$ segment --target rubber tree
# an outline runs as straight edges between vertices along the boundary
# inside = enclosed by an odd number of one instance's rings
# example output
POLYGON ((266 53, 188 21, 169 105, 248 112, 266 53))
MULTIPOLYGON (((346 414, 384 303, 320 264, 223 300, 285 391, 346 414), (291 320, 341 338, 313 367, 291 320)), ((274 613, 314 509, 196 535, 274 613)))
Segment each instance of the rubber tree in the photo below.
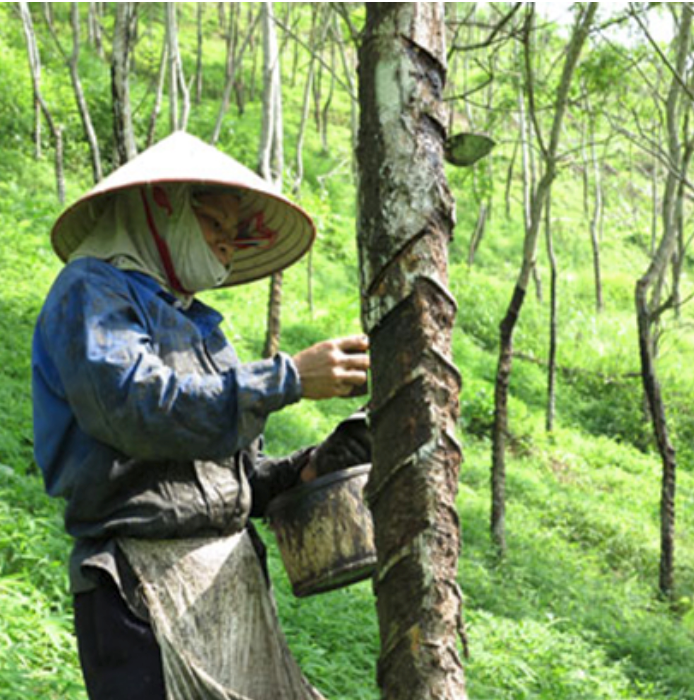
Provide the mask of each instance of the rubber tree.
POLYGON ((454 436, 461 376, 451 360, 451 336, 457 306, 447 287, 448 246, 454 224, 454 203, 444 173, 444 144, 447 116, 442 97, 446 72, 446 59, 443 3, 368 3, 366 10, 366 24, 359 56, 359 85, 360 117, 358 154, 359 189, 358 239, 359 243, 363 324, 370 337, 372 366, 371 428, 374 443, 373 466, 366 495, 374 517, 377 564, 375 587, 381 646, 377 675, 382 697, 388 700, 465 700, 464 673, 456 642, 462 630, 461 595, 456 580, 460 541, 456 499, 461 450, 454 436))
POLYGON ((111 83, 114 138, 118 161, 120 165, 134 158, 137 154, 132 117, 129 84, 130 55, 132 39, 132 29, 133 17, 136 10, 135 3, 123 2, 117 4, 113 35, 111 61, 111 83))
POLYGON ((535 107, 529 35, 534 7, 529 8, 525 38, 526 88, 528 99, 529 115, 533 120, 534 130, 539 143, 543 165, 543 173, 532 193, 530 204, 530 220, 525 232, 522 263, 509 306, 499 328, 500 333, 499 354, 495 384, 495 406, 493 431, 491 483, 492 487, 491 532, 493 542, 500 555, 506 550, 505 525, 505 449, 508 432, 508 403, 509 385, 512 368, 514 331, 523 306, 527 290, 536 261, 537 246, 544 208, 557 172, 560 143, 573 75, 599 4, 594 2, 586 5, 577 18, 566 51, 562 72, 555 99, 549 139, 546 144, 543 139, 535 107))
MULTIPOLYGON (((274 184, 279 192, 282 188, 283 172, 284 167, 282 101, 281 90, 280 60, 273 6, 273 2, 263 2, 261 12, 261 20, 263 29, 264 83, 262 125, 258 162, 258 170, 262 177, 274 184)), ((271 358, 279 349, 281 326, 281 307, 283 276, 281 271, 273 274, 271 278, 268 304, 267 327, 263 356, 271 358)))
POLYGON ((93 179, 95 183, 99 182, 103 175, 100 152, 98 141, 91 117, 88 105, 81 82, 79 72, 80 36, 80 18, 79 3, 70 3, 70 22, 72 29, 72 52, 68 55, 61 45, 59 38, 52 23, 47 23, 56 46, 63 57, 69 70, 79 114, 82 124, 85 138, 89 146, 91 156, 92 172, 93 179))
POLYGON ((646 272, 637 282, 635 293, 642 381, 647 399, 654 432, 663 467, 661 494, 661 549, 659 585, 662 595, 671 596, 674 588, 676 452, 669 433, 666 411, 655 360, 653 328, 664 311, 673 305, 673 296, 666 302, 661 302, 658 286, 672 260, 678 242, 678 194, 681 194, 680 181, 687 173, 682 169, 688 164, 687 145, 681 143, 682 124, 692 106, 692 101, 685 93, 681 77, 685 75, 691 56, 692 28, 692 10, 687 3, 683 3, 678 25, 678 32, 674 42, 676 59, 666 102, 666 123, 667 153, 670 165, 666 176, 662 201, 662 236, 646 272))

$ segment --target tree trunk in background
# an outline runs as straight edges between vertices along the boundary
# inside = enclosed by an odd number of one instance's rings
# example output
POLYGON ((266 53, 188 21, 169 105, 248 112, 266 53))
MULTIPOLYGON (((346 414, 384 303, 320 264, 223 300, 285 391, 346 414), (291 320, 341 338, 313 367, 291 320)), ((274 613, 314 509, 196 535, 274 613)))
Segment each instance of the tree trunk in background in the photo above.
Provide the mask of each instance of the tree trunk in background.
POLYGON ((476 223, 470 241, 467 261, 468 267, 472 267, 474 260, 476 254, 485 232, 487 220, 491 204, 488 200, 480 203, 479 211, 476 223))
POLYGON ((50 33, 58 50, 64 59, 69 70, 78 110, 82 124, 85 137, 90 149, 93 182, 98 183, 102 177, 100 150, 79 75, 78 65, 80 49, 80 26, 79 3, 70 3, 70 19, 73 41, 72 51, 69 56, 63 48, 52 22, 47 24, 50 33))
MULTIPOLYGON (((682 301, 681 296, 681 281, 688 245, 685 234, 685 213, 686 185, 684 180, 679 180, 676 193, 675 218, 677 233, 677 246, 672 265, 672 294, 675 317, 680 317, 682 301)), ((681 172, 688 173, 694 150, 694 135, 690 133, 690 114, 687 110, 684 117, 684 125, 682 131, 682 137, 685 143, 682 157, 681 172)))
POLYGON ((273 356, 280 350, 281 316, 281 307, 283 276, 281 272, 272 275, 270 282, 270 289, 268 305, 267 329, 263 353, 263 358, 268 358, 273 356))
POLYGON ((178 42, 178 33, 176 17, 176 3, 172 2, 165 3, 166 11, 166 32, 168 48, 169 72, 169 79, 170 91, 169 95, 170 117, 170 125, 171 131, 186 130, 190 109, 190 98, 188 89, 184 78, 178 42), (181 96, 181 106, 179 115, 178 97, 179 89, 181 96))
POLYGON ((461 450, 454 436, 458 413, 459 373, 451 361, 451 337, 457 305, 447 288, 447 261, 454 216, 454 202, 445 178, 443 152, 447 115, 442 99, 446 60, 443 3, 368 3, 364 38, 359 54, 361 120, 358 157, 360 177, 358 230, 364 326, 371 339, 372 380, 371 427, 374 442, 373 468, 366 494, 373 513, 378 560, 375 585, 381 642, 378 681, 384 700, 465 700, 464 672, 455 643, 462 628, 461 594, 456 581, 460 539, 456 499, 461 450))
POLYGON ((102 179, 102 169, 99 145, 91 119, 79 76, 78 65, 80 46, 80 30, 79 3, 71 3, 71 21, 73 37, 73 49, 69 61, 69 67, 79 112, 85 134, 90 150, 92 165, 92 175, 95 183, 102 179))
POLYGON ((335 52, 335 46, 332 42, 330 45, 330 81, 328 94, 320 113, 320 131, 322 152, 327 155, 329 151, 328 136, 329 113, 334 93, 335 81, 335 65, 336 61, 335 52))
MULTIPOLYGON (((280 62, 272 2, 263 2, 262 7, 264 68, 263 72, 264 84, 262 130, 259 151, 259 164, 258 169, 262 177, 274 184, 279 192, 282 188, 284 163, 283 144, 283 131, 280 62)), ((282 272, 272 274, 269 295, 266 338, 264 348, 266 358, 274 354, 279 350, 281 327, 281 306, 282 272)))
POLYGON ((238 22, 236 9, 238 6, 238 17, 240 17, 240 5, 232 4, 230 11, 230 16, 228 26, 226 26, 226 51, 225 74, 225 81, 222 99, 212 136, 210 140, 212 146, 216 144, 221 133, 222 124, 230 102, 232 89, 234 88, 236 69, 235 51, 238 38, 238 22))
POLYGON ((58 199, 61 204, 65 202, 65 188, 63 154, 62 128, 56 124, 50 111, 42 95, 40 87, 41 73, 41 63, 32 19, 28 3, 24 2, 18 2, 26 41, 28 58, 32 82, 34 104, 36 113, 35 134, 36 141, 35 152, 36 158, 41 158, 41 146, 40 141, 41 137, 40 118, 43 113, 54 141, 56 185, 58 199))
POLYGON ((589 108, 590 130, 590 156, 593 172, 593 184, 594 188, 593 209, 590 224, 590 232, 594 274, 596 313, 600 315, 604 306, 602 284, 600 252, 600 244, 602 239, 603 221, 604 214, 601 164, 598 158, 595 140, 596 136, 595 117, 589 108))
MULTIPOLYGON (((566 52, 561 79, 557 93, 549 143, 546 147, 537 128, 536 135, 540 143, 543 156, 544 172, 533 194, 530 209, 530 224, 525 233, 523 260, 512 298, 505 316, 500 325, 500 343, 495 388, 495 405, 492 441, 492 466, 491 483, 492 487, 491 530, 492 540, 499 554, 503 555, 506 549, 505 516, 505 486, 506 480, 505 449, 508 432, 508 394, 512 365, 514 332, 524 301, 529 281, 536 262, 536 250, 543 210, 556 174, 558 150, 573 74, 599 4, 594 2, 588 4, 577 20, 566 52)), ((526 25, 526 52, 527 86, 531 116, 534 108, 533 82, 527 33, 532 23, 532 6, 526 25)))
POLYGON ((155 100, 150 116, 147 137, 147 147, 151 146, 154 142, 156 127, 161 108, 167 69, 168 51, 168 44, 166 36, 163 41, 159 67, 155 100))
POLYGON ((547 392, 546 425, 546 430, 549 434, 553 431, 556 405, 556 371, 558 312, 558 296, 557 292, 558 268, 553 242, 551 214, 551 194, 548 193, 545 210, 545 232, 547 252, 550 268, 550 314, 547 392))
POLYGON ((356 153, 358 145, 359 111, 357 92, 355 81, 356 67, 350 59, 346 50, 345 43, 340 24, 337 13, 334 18, 334 25, 335 37, 338 44, 342 65, 350 99, 350 119, 352 150, 352 172, 355 183, 357 179, 357 170, 356 153))
POLYGON ((320 9, 315 2, 311 5, 312 17, 309 43, 310 45, 310 57, 304 90, 301 116, 299 128, 296 141, 295 162, 295 170, 294 181, 292 185, 292 192, 295 197, 299 192, 303 177, 304 172, 303 161, 303 148, 305 132, 309 114, 311 93, 315 67, 315 57, 314 53, 316 46, 321 45, 325 35, 325 28, 328 24, 324 22, 324 29, 321 35, 321 39, 319 42, 316 38, 318 32, 317 27, 317 19, 320 9))
POLYGON ((104 59, 104 53, 102 35, 101 20, 99 8, 99 3, 93 2, 88 2, 88 41, 95 46, 97 53, 100 58, 104 59))
MULTIPOLYGON (((677 199, 678 181, 683 172, 684 159, 680 141, 681 119, 684 111, 690 109, 690 105, 682 100, 682 87, 674 76, 669 89, 666 106, 667 140, 667 153, 671 167, 667 171, 664 194, 662 203, 663 233, 655 254, 644 276, 637 282, 635 295, 642 377, 645 393, 647 397, 656 441, 663 465, 661 492, 661 549, 659 587, 662 594, 667 597, 673 596, 674 588, 676 454, 669 435, 665 405, 657 375, 654 353, 653 325, 658 319, 666 305, 661 306, 657 288, 671 260, 677 244, 677 199), (649 293, 655 295, 649 302, 649 293)), ((692 9, 683 2, 680 18, 678 33, 674 43, 677 53, 675 68, 679 75, 685 75, 691 40, 692 9)))
POLYGON ((130 47, 131 39, 131 23, 133 12, 133 3, 123 2, 117 4, 112 50, 111 74, 112 104, 114 123, 114 140, 119 165, 125 163, 137 155, 132 118, 129 89, 130 47))
POLYGON ((505 202, 505 212, 507 220, 511 218, 511 191, 513 180, 514 169, 519 145, 520 141, 516 141, 514 145, 513 153, 509 163, 506 179, 505 194, 504 200, 505 202))
MULTIPOLYGON (((593 208, 590 219, 590 243, 593 254, 593 277, 595 281, 595 312, 601 314, 604 305, 602 290, 602 274, 600 268, 600 245, 602 238, 604 211, 602 187, 602 165, 598 156, 596 141, 596 115, 591 106, 589 97, 586 92, 586 113, 588 117, 588 137, 590 141, 590 167, 593 172, 593 208)), ((586 174, 588 170, 588 158, 584 160, 586 174)), ((588 181, 585 188, 588 189, 588 181)))
POLYGON ((203 41, 204 37, 203 30, 203 21, 204 3, 198 3, 196 14, 197 36, 196 72, 195 77, 195 101, 196 105, 201 104, 203 83, 203 41))

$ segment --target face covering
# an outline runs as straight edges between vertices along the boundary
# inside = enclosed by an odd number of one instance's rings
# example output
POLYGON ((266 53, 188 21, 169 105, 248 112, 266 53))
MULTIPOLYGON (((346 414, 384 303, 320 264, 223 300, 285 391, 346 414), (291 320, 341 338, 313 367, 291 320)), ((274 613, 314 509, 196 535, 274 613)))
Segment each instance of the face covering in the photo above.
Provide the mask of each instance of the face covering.
POLYGON ((152 188, 134 188, 117 193, 92 214, 91 232, 70 257, 70 261, 83 257, 95 257, 109 262, 120 269, 142 272, 154 278, 164 287, 186 303, 190 303, 194 293, 217 287, 227 279, 230 269, 218 260, 205 240, 192 205, 191 189, 189 185, 158 185, 152 188))
POLYGON ((230 273, 230 269, 219 261, 205 239, 191 202, 190 193, 186 191, 185 196, 187 200, 180 210, 178 217, 169 219, 166 230, 165 239, 168 245, 178 279, 185 290, 194 293, 217 287, 225 281, 230 273))

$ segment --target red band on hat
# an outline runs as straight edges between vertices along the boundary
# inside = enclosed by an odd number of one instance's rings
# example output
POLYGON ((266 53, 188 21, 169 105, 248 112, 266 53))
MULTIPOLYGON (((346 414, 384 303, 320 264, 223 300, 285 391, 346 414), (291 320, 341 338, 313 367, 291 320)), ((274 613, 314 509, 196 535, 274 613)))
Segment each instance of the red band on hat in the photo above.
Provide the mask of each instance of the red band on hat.
POLYGON ((264 212, 260 211, 239 223, 237 236, 232 244, 234 248, 239 249, 255 248, 256 247, 266 249, 273 246, 277 238, 278 232, 265 224, 264 219, 264 212))
POLYGON ((178 292, 187 295, 193 294, 185 289, 178 278, 176 274, 169 248, 165 240, 158 233, 146 196, 144 188, 140 188, 140 192, 149 229, 154 240, 167 277, 172 288, 178 292))

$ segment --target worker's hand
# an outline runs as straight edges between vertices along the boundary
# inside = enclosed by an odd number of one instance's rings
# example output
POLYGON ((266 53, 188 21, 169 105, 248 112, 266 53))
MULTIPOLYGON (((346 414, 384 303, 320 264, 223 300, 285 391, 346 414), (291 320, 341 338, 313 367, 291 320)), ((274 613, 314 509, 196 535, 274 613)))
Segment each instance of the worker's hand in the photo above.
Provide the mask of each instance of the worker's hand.
POLYGON ((322 399, 348 396, 366 385, 370 362, 368 354, 368 336, 359 335, 320 342, 302 351, 293 357, 301 378, 303 398, 322 399))

